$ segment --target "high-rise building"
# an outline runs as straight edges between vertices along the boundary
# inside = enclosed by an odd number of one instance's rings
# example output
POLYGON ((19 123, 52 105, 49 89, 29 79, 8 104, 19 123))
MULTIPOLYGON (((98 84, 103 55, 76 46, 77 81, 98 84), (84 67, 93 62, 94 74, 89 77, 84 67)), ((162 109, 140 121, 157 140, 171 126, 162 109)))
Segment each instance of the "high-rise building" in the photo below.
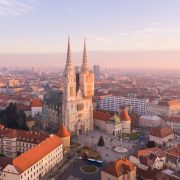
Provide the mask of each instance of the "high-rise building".
POLYGON ((93 71, 96 78, 97 77, 100 75, 100 65, 94 65, 93 67, 93 71))
POLYGON ((70 40, 68 39, 67 59, 64 71, 64 80, 63 101, 63 122, 68 130, 72 132, 76 132, 78 134, 82 132, 92 131, 93 129, 93 111, 92 98, 94 94, 94 74, 90 71, 88 69, 87 55, 86 48, 86 43, 84 42, 83 62, 82 63, 81 68, 79 72, 75 72, 75 70, 71 59, 70 40))

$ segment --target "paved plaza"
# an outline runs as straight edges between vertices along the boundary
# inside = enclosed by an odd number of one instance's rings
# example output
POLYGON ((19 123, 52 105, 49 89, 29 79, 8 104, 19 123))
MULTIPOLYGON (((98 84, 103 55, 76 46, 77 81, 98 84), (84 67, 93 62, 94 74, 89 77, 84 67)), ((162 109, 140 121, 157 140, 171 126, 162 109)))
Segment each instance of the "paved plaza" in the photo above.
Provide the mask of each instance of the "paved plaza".
POLYGON ((123 146, 127 148, 129 150, 125 153, 121 153, 115 152, 114 148, 116 147, 120 147, 121 142, 119 138, 119 137, 114 136, 103 132, 104 131, 97 130, 92 131, 94 132, 89 132, 84 134, 80 134, 77 139, 78 143, 80 143, 83 147, 83 145, 87 145, 94 148, 95 149, 100 153, 102 157, 105 162, 109 162, 120 158, 121 157, 126 157, 130 155, 131 153, 135 151, 137 147, 137 143, 133 141, 129 141, 127 140, 122 142, 123 146), (97 146, 99 139, 102 134, 105 143, 104 147, 101 147, 97 146))
POLYGON ((55 178, 58 180, 60 179, 61 180, 99 180, 101 175, 99 174, 101 174, 101 170, 105 168, 105 164, 102 166, 95 166, 97 167, 97 171, 96 172, 91 174, 83 173, 81 169, 84 165, 89 165, 89 163, 87 161, 83 160, 75 159, 72 164, 70 164, 68 168, 63 172, 61 173, 59 177, 55 178))

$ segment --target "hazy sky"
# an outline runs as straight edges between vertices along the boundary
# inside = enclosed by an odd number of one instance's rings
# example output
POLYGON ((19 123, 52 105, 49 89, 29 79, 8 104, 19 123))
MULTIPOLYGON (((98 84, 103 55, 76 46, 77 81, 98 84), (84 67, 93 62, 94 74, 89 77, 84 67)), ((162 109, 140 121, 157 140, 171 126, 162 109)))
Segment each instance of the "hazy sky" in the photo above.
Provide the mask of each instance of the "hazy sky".
MULTIPOLYGON (((163 62, 163 58, 159 58, 156 52, 159 51, 161 57, 165 57, 161 54, 166 51, 171 52, 166 58, 169 58, 172 66, 180 68, 180 57, 178 52, 180 52, 180 0, 0 0, 0 54, 20 54, 28 53, 32 54, 37 53, 57 53, 66 51, 67 41, 67 35, 71 36, 72 51, 82 51, 83 47, 83 38, 86 37, 88 51, 101 51, 102 55, 98 56, 93 55, 93 62, 102 62, 104 56, 106 60, 106 65, 111 59, 114 61, 123 65, 124 61, 131 63, 131 67, 135 63, 134 59, 140 58, 142 62, 147 60, 144 52, 148 51, 148 59, 154 58, 151 65, 154 66, 153 62, 160 61, 159 67, 163 62), (113 53, 108 55, 109 59, 102 52, 126 52, 125 54, 113 53), (130 58, 134 52, 141 52, 143 53, 136 53, 136 57, 130 58)), ((1 64, 15 64, 23 61, 18 61, 19 56, 7 56, 1 55, 0 60, 1 64)), ((31 60, 31 64, 37 64, 37 55, 35 61, 31 60)), ((39 56, 39 65, 43 60, 43 56, 39 56)), ((57 54, 50 58, 58 57, 57 54)), ((47 59, 46 64, 50 63, 47 59)), ((52 61, 57 62, 53 58, 52 61)))

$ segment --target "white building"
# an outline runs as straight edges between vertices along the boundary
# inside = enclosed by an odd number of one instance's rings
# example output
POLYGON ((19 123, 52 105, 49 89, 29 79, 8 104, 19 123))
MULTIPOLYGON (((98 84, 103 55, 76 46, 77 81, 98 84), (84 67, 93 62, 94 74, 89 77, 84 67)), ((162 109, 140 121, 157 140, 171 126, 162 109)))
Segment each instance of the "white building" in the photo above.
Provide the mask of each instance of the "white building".
POLYGON ((31 104, 31 109, 32 117, 33 117, 41 113, 42 111, 43 106, 41 100, 37 98, 38 99, 34 99, 31 104))
POLYGON ((160 127, 162 119, 160 117, 156 116, 150 116, 144 115, 140 117, 139 121, 139 125, 140 127, 151 128, 160 127))
POLYGON ((12 164, 7 164, 5 168, 0 170, 0 179, 3 180, 24 180, 39 179, 45 175, 47 173, 57 164, 62 160, 63 156, 63 150, 60 138, 54 135, 51 135, 51 136, 40 143, 36 146, 12 160, 12 164))
POLYGON ((93 115, 94 123, 94 127, 103 131, 110 134, 115 135, 120 135, 122 130, 122 133, 130 133, 131 131, 131 119, 128 114, 127 111, 128 110, 123 110, 123 111, 120 116, 116 113, 108 112, 98 111, 94 111, 93 115))
POLYGON ((150 141, 155 141, 156 144, 163 145, 167 143, 168 141, 173 139, 174 138, 174 134, 173 130, 169 127, 164 127, 162 128, 154 128, 150 130, 149 135, 150 141))
POLYGON ((64 76, 63 102, 63 121, 67 129, 71 132, 76 132, 77 134, 93 130, 93 111, 92 98, 94 94, 94 74, 90 71, 88 69, 87 57, 86 48, 86 44, 84 43, 83 61, 82 64, 80 72, 75 72, 75 70, 73 64, 71 60, 70 43, 69 39, 68 42, 67 58, 63 76, 64 76))
POLYGON ((115 96, 109 95, 111 96, 107 96, 101 97, 101 98, 98 103, 98 106, 100 110, 117 111, 119 110, 119 108, 127 106, 131 107, 133 111, 137 114, 141 115, 145 115, 146 113, 146 106, 148 102, 148 100, 146 99, 126 98, 128 97, 115 96))
POLYGON ((36 131, 28 131, 18 130, 14 129, 6 128, 2 125, 0 125, 0 154, 8 157, 13 158, 17 157, 17 155, 23 153, 27 151, 33 147, 37 145, 42 141, 49 137, 48 134, 41 133, 36 131))
POLYGON ((140 169, 146 172, 147 170, 148 172, 149 168, 153 170, 153 169, 157 169, 159 170, 163 169, 163 167, 165 163, 166 156, 164 152, 159 148, 157 147, 153 147, 155 148, 151 148, 140 150, 134 155, 132 156, 130 156, 129 160, 134 164, 140 169))

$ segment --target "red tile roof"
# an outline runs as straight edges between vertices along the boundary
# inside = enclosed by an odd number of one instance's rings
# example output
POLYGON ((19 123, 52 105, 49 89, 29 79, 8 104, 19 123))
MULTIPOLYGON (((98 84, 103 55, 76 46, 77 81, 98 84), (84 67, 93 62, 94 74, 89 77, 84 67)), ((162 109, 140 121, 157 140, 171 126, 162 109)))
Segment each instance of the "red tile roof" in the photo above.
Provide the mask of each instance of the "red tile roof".
POLYGON ((172 117, 171 116, 170 121, 175 122, 176 122, 180 123, 180 117, 172 117))
POLYGON ((138 151, 135 156, 138 158, 140 158, 142 156, 146 156, 152 154, 154 154, 159 157, 165 157, 165 155, 164 150, 163 152, 160 148, 156 147, 152 147, 154 148, 149 148, 141 150, 138 151))
POLYGON ((66 128, 63 124, 61 124, 59 130, 56 135, 60 137, 69 137, 70 135, 70 134, 66 128))
POLYGON ((93 118, 95 119, 104 120, 102 121, 107 121, 115 114, 113 113, 101 111, 98 111, 94 110, 93 113, 93 118))
POLYGON ((177 158, 180 158, 180 144, 176 147, 174 147, 166 151, 166 154, 170 156, 173 156, 177 158))
POLYGON ((128 160, 127 159, 123 160, 119 159, 120 160, 117 160, 113 162, 111 162, 105 170, 105 172, 110 174, 116 177, 120 177, 121 175, 126 174, 129 172, 133 171, 135 169, 135 165, 128 160))
POLYGON ((43 141, 35 147, 34 147, 26 152, 17 157, 18 158, 13 159, 13 164, 17 170, 21 173, 25 171, 35 164, 36 163, 42 159, 52 151, 56 148, 62 144, 60 140, 60 138, 55 135, 53 135, 43 141))
POLYGON ((13 129, 2 127, 4 128, 0 128, 0 137, 15 138, 17 138, 18 141, 24 142, 28 142, 33 144, 37 144, 44 140, 48 137, 49 137, 49 135, 45 133, 43 133, 36 131, 27 131, 15 129, 13 129))
POLYGON ((31 106, 20 105, 16 105, 18 111, 31 111, 31 106))
POLYGON ((131 119, 128 113, 128 110, 126 109, 124 109, 121 114, 121 119, 124 121, 131 121, 131 119))
POLYGON ((173 130, 169 127, 165 127, 161 128, 155 128, 151 129, 149 134, 153 136, 159 137, 162 138, 166 137, 172 134, 173 134, 173 130))
POLYGON ((33 100, 31 104, 32 107, 42 107, 42 103, 40 99, 38 98, 37 98, 33 100))

